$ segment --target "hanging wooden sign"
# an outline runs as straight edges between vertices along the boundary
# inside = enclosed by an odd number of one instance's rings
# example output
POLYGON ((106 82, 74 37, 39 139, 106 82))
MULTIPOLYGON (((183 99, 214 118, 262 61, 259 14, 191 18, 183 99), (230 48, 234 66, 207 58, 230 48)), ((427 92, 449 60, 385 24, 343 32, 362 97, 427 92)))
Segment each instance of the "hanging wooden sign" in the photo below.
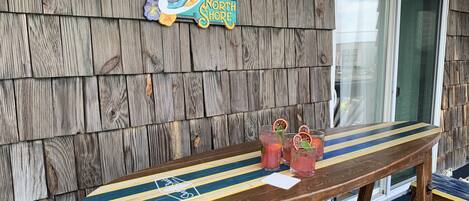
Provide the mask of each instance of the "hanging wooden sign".
POLYGON ((195 20, 199 27, 206 28, 211 24, 223 25, 228 29, 233 29, 237 22, 237 0, 148 0, 144 6, 144 14, 147 19, 153 21, 158 21, 161 25, 170 26, 178 19, 188 19, 195 20))

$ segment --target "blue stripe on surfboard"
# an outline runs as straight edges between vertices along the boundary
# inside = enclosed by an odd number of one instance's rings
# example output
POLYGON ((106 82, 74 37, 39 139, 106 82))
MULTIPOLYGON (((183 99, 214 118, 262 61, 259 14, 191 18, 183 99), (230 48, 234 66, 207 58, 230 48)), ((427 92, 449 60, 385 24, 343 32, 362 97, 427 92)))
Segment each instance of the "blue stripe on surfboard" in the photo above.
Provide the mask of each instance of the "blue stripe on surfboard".
POLYGON ((329 146, 357 139, 369 136, 374 135, 393 130, 398 129, 416 124, 417 124, 417 122, 409 121, 410 122, 405 122, 387 127, 376 129, 364 132, 335 139, 329 140, 328 139, 325 143, 325 146, 329 146))
POLYGON ((372 146, 387 142, 393 140, 405 137, 412 135, 416 133, 427 131, 436 128, 435 126, 431 125, 427 126, 408 131, 389 136, 366 142, 339 149, 332 151, 326 152, 323 157, 325 159, 331 158, 336 156, 341 155, 352 152, 367 148, 372 146))
POLYGON ((469 200, 469 183, 464 182, 457 179, 452 178, 439 175, 433 173, 432 180, 433 178, 432 183, 435 188, 440 191, 447 194, 460 198, 464 200, 469 200))
MULTIPOLYGON (((200 194, 202 194, 224 188, 233 185, 245 182, 269 175, 269 174, 273 172, 268 172, 262 169, 247 173, 224 179, 202 185, 195 187, 200 194)), ((388 137, 382 138, 383 140, 379 140, 369 141, 372 143, 366 143, 358 144, 361 146, 350 146, 354 148, 348 149, 341 149, 327 153, 332 153, 324 156, 324 159, 331 158, 346 154, 357 150, 356 148, 362 149, 401 138, 419 133, 436 128, 435 126, 428 126, 412 130, 395 135, 392 135, 395 137, 388 137)), ((167 195, 160 196, 156 198, 148 200, 156 201, 177 200, 174 196, 180 195, 180 192, 177 192, 167 195)), ((195 188, 190 188, 185 191, 196 192, 195 188)), ((281 169, 287 170, 288 168, 284 169, 284 164, 281 169)))
MULTIPOLYGON (((181 180, 188 181, 199 178, 223 172, 258 163, 260 162, 260 157, 256 157, 244 160, 223 165, 206 169, 193 172, 185 174, 174 176, 181 180)), ((157 188, 155 182, 150 182, 142 184, 104 193, 88 197, 84 200, 107 200, 114 199, 127 196, 152 190, 157 188)), ((342 137, 349 139, 355 139, 372 135, 396 129, 411 125, 417 123, 413 122, 406 122, 386 127, 352 135, 354 138, 349 138, 348 136, 342 137)), ((163 187, 162 180, 158 180, 158 185, 163 187)), ((327 147, 327 140, 326 145, 327 147)))

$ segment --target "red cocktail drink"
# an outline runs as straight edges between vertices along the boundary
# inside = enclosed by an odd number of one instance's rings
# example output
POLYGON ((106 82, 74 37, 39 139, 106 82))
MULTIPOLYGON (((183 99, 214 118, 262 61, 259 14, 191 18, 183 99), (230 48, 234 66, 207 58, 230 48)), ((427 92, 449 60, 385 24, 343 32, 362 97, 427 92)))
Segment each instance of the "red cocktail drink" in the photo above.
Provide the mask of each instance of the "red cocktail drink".
POLYGON ((260 136, 260 140, 262 144, 261 157, 261 164, 264 169, 268 171, 275 171, 279 169, 281 160, 282 142, 281 138, 278 134, 274 133, 271 126, 268 126, 264 127, 264 125, 261 129, 260 136))
POLYGON ((306 149, 292 150, 291 155, 292 153, 292 156, 290 166, 290 172, 291 172, 297 176, 302 177, 309 177, 314 175, 315 169, 316 157, 316 153, 314 148, 310 148, 312 149, 306 149))

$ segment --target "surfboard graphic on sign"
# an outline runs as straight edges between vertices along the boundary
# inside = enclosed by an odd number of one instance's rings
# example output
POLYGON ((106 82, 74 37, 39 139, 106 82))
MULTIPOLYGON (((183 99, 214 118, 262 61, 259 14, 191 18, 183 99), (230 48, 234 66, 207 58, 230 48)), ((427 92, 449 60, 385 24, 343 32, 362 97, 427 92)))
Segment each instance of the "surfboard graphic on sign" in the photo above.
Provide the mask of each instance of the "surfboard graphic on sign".
POLYGON ((182 200, 192 198, 196 196, 199 196, 200 194, 194 185, 190 182, 185 181, 176 177, 167 177, 169 178, 159 179, 161 180, 156 180, 155 183, 157 187, 157 191, 166 194, 166 195, 178 200, 182 200))
POLYGON ((144 15, 148 20, 157 21, 161 24, 166 26, 170 26, 178 19, 190 19, 195 20, 199 27, 206 28, 211 24, 223 25, 228 29, 233 29, 237 22, 237 0, 147 0, 144 6, 144 15))

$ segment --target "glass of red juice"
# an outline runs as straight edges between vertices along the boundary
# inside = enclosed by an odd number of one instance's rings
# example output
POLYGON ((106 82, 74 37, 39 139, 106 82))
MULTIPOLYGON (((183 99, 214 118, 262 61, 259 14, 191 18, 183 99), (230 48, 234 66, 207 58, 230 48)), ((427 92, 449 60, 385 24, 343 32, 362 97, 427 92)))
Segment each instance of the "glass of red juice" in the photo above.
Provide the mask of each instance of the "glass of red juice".
POLYGON ((288 164, 290 163, 291 159, 291 152, 293 148, 294 150, 293 143, 293 138, 295 134, 296 133, 285 133, 283 137, 282 155, 282 160, 283 164, 289 165, 288 164))
POLYGON ((311 131, 310 134, 312 137, 312 145, 315 147, 316 151, 317 160, 321 160, 323 159, 324 151, 324 144, 325 132, 318 130, 314 130, 316 131, 311 131))
POLYGON ((259 137, 262 144, 261 153, 261 164, 263 168, 267 171, 275 171, 279 169, 280 167, 282 147, 282 136, 281 136, 277 134, 272 130, 272 126, 268 125, 270 126, 262 126, 260 130, 260 134, 259 137))
POLYGON ((310 177, 314 175, 315 171, 316 155, 316 151, 314 147, 314 145, 312 148, 308 149, 303 149, 301 148, 297 150, 296 149, 292 149, 291 156, 292 156, 290 166, 290 172, 299 177, 310 177))

